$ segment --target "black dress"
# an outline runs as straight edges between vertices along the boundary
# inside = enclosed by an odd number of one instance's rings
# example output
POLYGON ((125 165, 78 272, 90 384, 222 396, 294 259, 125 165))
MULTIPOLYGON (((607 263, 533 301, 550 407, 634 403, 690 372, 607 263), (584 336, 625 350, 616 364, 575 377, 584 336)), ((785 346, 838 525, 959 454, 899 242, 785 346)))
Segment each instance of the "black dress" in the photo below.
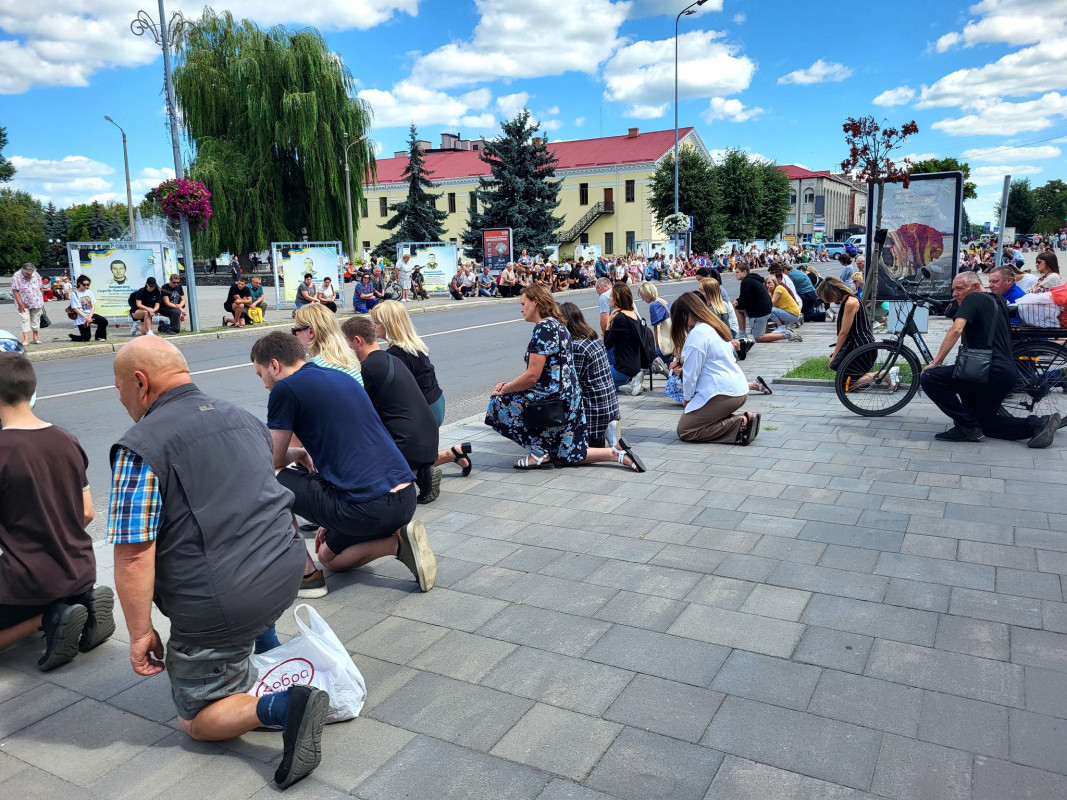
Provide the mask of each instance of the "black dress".
MULTIPOLYGON (((862 304, 858 298, 849 298, 841 306, 837 318, 836 328, 839 334, 844 316, 844 307, 851 299, 855 299, 859 307, 854 317, 843 347, 849 352, 861 346, 875 341, 868 319, 862 304)), ((873 366, 877 354, 873 351, 861 358, 851 361, 846 372, 847 377, 858 378, 866 374, 873 366)))

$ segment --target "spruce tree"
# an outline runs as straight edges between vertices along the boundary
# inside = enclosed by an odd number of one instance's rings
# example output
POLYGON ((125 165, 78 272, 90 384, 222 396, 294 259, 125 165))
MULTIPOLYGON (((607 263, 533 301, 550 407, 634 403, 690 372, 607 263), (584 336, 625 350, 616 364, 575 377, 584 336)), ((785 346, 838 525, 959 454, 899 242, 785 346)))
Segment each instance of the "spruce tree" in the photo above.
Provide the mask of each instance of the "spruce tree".
POLYGON ((424 156, 420 147, 416 127, 412 123, 409 133, 409 160, 402 175, 409 181, 407 199, 391 206, 390 210, 396 213, 380 228, 394 231, 392 235, 379 244, 373 251, 373 255, 395 259, 397 245, 403 242, 440 242, 444 235, 444 222, 448 212, 436 208, 436 201, 441 195, 428 192, 435 186, 429 178, 434 173, 425 168, 424 156))
POLYGON ((60 245, 58 251, 53 244, 48 266, 55 266, 66 269, 68 264, 68 257, 65 243, 69 240, 70 219, 65 210, 57 209, 54 204, 50 202, 45 209, 45 234, 47 238, 60 240, 60 245))
POLYGON ((548 254, 548 246, 558 242, 558 231, 564 219, 554 215, 559 203, 558 195, 562 182, 554 179, 557 160, 549 150, 545 140, 533 141, 533 135, 540 129, 540 122, 532 123, 530 111, 524 108, 511 120, 502 123, 503 136, 487 142, 480 154, 481 160, 490 166, 491 178, 480 178, 476 194, 480 211, 472 209, 462 239, 466 255, 472 258, 481 257, 481 231, 488 228, 512 228, 514 251, 526 248, 532 254, 548 254))

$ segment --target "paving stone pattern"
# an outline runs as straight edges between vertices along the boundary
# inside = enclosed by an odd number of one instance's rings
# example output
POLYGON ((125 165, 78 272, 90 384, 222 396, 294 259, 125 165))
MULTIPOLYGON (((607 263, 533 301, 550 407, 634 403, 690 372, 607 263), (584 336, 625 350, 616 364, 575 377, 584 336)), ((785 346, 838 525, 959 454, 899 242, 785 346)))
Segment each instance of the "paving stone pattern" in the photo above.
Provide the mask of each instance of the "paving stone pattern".
MULTIPOLYGON (((610 466, 523 473, 510 467, 520 450, 475 421, 445 434, 444 441, 473 440, 476 470, 468 480, 446 467, 440 500, 419 510, 439 559, 438 587, 421 596, 399 562, 385 561, 353 574, 329 577, 330 594, 313 603, 338 633, 366 677, 369 694, 361 718, 326 729, 322 767, 289 794, 296 797, 630 800, 917 799, 1044 800, 1067 797, 1067 514, 1063 514, 1067 449, 1029 450, 1021 443, 945 444, 932 439, 947 423, 922 396, 897 415, 873 420, 850 415, 825 388, 776 385, 773 397, 751 397, 747 408, 763 413, 762 433, 751 447, 681 444, 673 433, 680 410, 658 391, 622 400, 623 430, 650 468, 645 476, 610 466)), ((178 732, 165 675, 142 680, 129 669, 122 619, 115 640, 46 676, 36 671, 37 642, 0 654, 0 797, 223 797, 229 800, 275 796, 271 778, 281 745, 278 734, 256 733, 222 744, 196 744, 178 732)), ((759 345, 743 366, 771 379, 809 355, 826 353, 831 327, 808 324, 803 344, 759 345)), ((99 548, 101 583, 114 583, 109 550, 99 548)), ((283 639, 297 632, 288 614, 278 623, 283 639)))

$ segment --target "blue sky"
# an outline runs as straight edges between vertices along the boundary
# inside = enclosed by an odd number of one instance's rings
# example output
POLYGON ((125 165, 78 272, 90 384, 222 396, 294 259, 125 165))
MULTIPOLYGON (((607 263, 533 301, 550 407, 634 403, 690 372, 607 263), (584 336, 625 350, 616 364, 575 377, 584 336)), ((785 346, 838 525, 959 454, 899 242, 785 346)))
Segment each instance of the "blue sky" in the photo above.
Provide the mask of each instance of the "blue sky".
MULTIPOLYGON (((921 131, 907 142, 900 155, 957 157, 970 163, 980 198, 967 204, 974 222, 989 220, 1005 172, 1039 184, 1067 173, 1067 0, 985 0, 977 4, 904 0, 872 6, 853 0, 829 0, 813 5, 781 1, 709 0, 697 14, 681 18, 679 123, 695 126, 710 151, 736 146, 774 161, 836 171, 846 152, 841 127, 845 117, 871 114, 897 125, 915 118, 921 131)), ((624 134, 629 126, 649 130, 673 128, 674 18, 687 0, 450 0, 236 0, 215 6, 265 25, 316 26, 349 67, 376 118, 370 134, 383 156, 403 148, 409 122, 416 121, 421 136, 437 145, 441 131, 461 132, 465 138, 496 133, 501 119, 529 106, 553 140, 624 134)), ((164 112, 161 57, 152 42, 131 35, 128 25, 139 7, 119 0, 66 0, 0 0, 0 120, 10 139, 4 154, 19 168, 14 184, 56 204, 125 198, 120 134, 103 116, 111 115, 128 133, 135 197, 169 176, 172 162, 164 112)), ((167 6, 195 18, 203 6, 194 2, 167 6)))

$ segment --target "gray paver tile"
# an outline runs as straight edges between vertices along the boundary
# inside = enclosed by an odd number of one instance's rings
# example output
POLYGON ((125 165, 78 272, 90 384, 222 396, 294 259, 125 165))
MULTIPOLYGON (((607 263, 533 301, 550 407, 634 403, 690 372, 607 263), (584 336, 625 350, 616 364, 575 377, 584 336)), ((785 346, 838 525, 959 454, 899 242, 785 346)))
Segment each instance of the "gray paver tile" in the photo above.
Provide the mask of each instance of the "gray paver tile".
POLYGON ((796 623, 706 606, 692 603, 668 629, 668 633, 759 653, 787 658, 791 655, 804 630, 804 626, 796 623))
POLYGON ((739 609, 743 613, 748 613, 792 621, 798 621, 812 593, 787 588, 758 584, 739 609))
POLYGON ((1025 670, 1026 700, 1026 709, 1032 711, 1067 719, 1067 691, 1064 690, 1065 680, 1062 673, 1027 666, 1025 670))
POLYGON ((881 553, 874 572, 880 575, 988 591, 992 591, 994 587, 994 568, 984 565, 955 562, 939 559, 895 553, 881 553))
POLYGON ((1009 715, 1006 707, 929 691, 925 695, 917 738, 957 749, 997 757, 1007 758, 1009 754, 1009 715))
POLYGON ((448 628, 398 617, 389 617, 345 644, 350 651, 401 664, 406 663, 448 633, 448 628))
POLYGON ((944 747, 886 734, 871 788, 876 793, 903 800, 969 800, 971 786, 971 758, 969 754, 944 747))
POLYGON ((813 565, 818 562, 826 548, 826 544, 819 542, 814 542, 771 535, 764 535, 752 550, 752 554, 781 561, 813 565))
MULTIPOLYGON (((112 639, 105 642, 90 652, 79 656, 75 665, 71 668, 55 670, 49 674, 48 681, 97 700, 104 700, 146 679, 135 673, 130 665, 128 644, 112 639)), ((33 657, 34 667, 40 653, 33 657)))
POLYGON ((20 670, 0 665, 0 705, 8 700, 22 695, 34 687, 44 682, 43 676, 33 675, 20 670))
POLYGON ((1016 665, 897 642, 876 639, 865 674, 899 683, 1008 706, 1023 707, 1023 671, 1016 665))
POLYGON ((666 631, 685 607, 686 602, 620 590, 594 614, 595 618, 617 623, 660 631, 666 631))
POLYGON ((50 683, 39 683, 21 694, 15 696, 0 705, 0 737, 5 737, 48 717, 58 711, 79 701, 81 696, 50 683))
POLYGON ((526 712, 534 704, 530 701, 483 686, 473 685, 430 673, 421 673, 407 683, 403 692, 395 693, 371 710, 369 717, 419 733, 423 733, 481 751, 488 751, 526 712))
POLYGON ((119 765, 131 759, 146 748, 172 733, 171 729, 108 706, 92 699, 85 698, 52 714, 7 740, 4 748, 7 753, 65 780, 80 784, 87 784, 119 765), (41 747, 41 742, 48 742, 48 747, 41 747))
POLYGON ((997 567, 1008 567, 1018 569, 1037 569, 1037 562, 1034 548, 1009 545, 1000 545, 987 543, 963 541, 959 543, 957 559, 963 561, 986 564, 997 567))
POLYGON ((896 578, 892 578, 889 582, 883 602, 889 605, 907 607, 919 610, 944 612, 949 610, 951 587, 941 585, 896 578))
POLYGON ((878 601, 882 599, 889 579, 881 576, 820 567, 782 562, 767 578, 767 583, 815 592, 865 600, 878 601))
POLYGON ((98 796, 81 787, 63 780, 42 770, 32 767, 27 767, 0 784, 0 796, 14 798, 21 800, 49 800, 62 797, 66 800, 97 800, 98 796))
POLYGON ((853 725, 741 698, 728 697, 713 720, 703 741, 705 745, 729 753, 834 783, 859 788, 868 786, 874 771, 882 734, 853 725))
POLYGON ((682 599, 700 579, 699 573, 648 564, 640 564, 614 560, 610 560, 585 578, 587 582, 597 585, 675 599, 682 599))
POLYGON ((1062 633, 1067 633, 1067 603, 1061 603, 1049 601, 1042 601, 1042 627, 1046 630, 1062 633))
POLYGON ((580 656, 612 626, 608 623, 523 605, 512 605, 505 609, 493 619, 476 631, 480 635, 569 655, 580 656))
POLYGON ((651 800, 656 797, 665 800, 699 800, 703 797, 723 757, 721 753, 698 746, 643 731, 626 729, 617 738, 586 781, 587 785, 626 800, 651 800))
POLYGON ((99 796, 115 800, 136 800, 140 798, 155 797, 166 787, 178 783, 202 768, 225 751, 218 744, 195 741, 182 732, 175 731, 145 750, 88 784, 87 787, 99 796))
POLYGON ((764 580, 769 573, 774 569, 778 562, 770 559, 750 554, 731 554, 721 562, 715 570, 716 575, 742 580, 758 582, 764 580))
POLYGON ((799 710, 806 708, 818 681, 821 670, 815 667, 735 649, 720 670, 711 687, 717 691, 799 710))
POLYGON ((1038 569, 1043 572, 1063 574, 1067 574, 1067 553, 1049 550, 1037 550, 1036 553, 1038 569))
POLYGON ((824 522, 810 521, 804 526, 799 535, 800 539, 852 546, 881 551, 895 552, 899 549, 904 536, 904 532, 824 522))
POLYGON ((22 771, 32 769, 29 765, 13 757, 0 752, 0 786, 17 774, 22 771))
POLYGON ((1067 537, 1063 537, 1060 532, 1041 529, 1036 529, 1024 527, 1015 527, 1015 544, 1018 546, 1039 548, 1050 551, 1067 552, 1067 537))
MULTIPOLYGON (((314 776, 306 778, 286 791, 286 797, 295 800, 347 800, 352 796, 342 792, 322 782, 316 772, 314 776)), ((276 800, 278 791, 277 787, 272 782, 252 795, 250 800, 276 800)))
POLYGON ((1018 709, 1010 709, 1011 760, 1023 764, 1067 776, 1067 727, 1067 721, 1057 718, 1018 709))
POLYGON ((1017 664, 1040 667, 1067 673, 1067 635, 1023 628, 1012 628, 1011 653, 1012 661, 1017 664))
POLYGON ((1047 798, 1061 798, 1067 796, 1067 780, 1064 776, 1000 760, 978 756, 974 759, 972 800, 1043 800, 1047 798))
MULTIPOLYGON (((956 559, 958 540, 950 538, 910 533, 905 536, 899 552, 906 554, 917 555, 952 560, 956 559)), ((959 559, 966 561, 973 561, 976 559, 959 559)))
POLYGON ((685 599, 692 602, 734 610, 738 609, 755 587, 754 583, 730 578, 715 576, 706 576, 687 594, 685 599))
POLYGON ((1009 627, 1004 624, 951 615, 940 615, 935 642, 936 648, 988 658, 1005 661, 1010 659, 1010 646, 1009 627))
POLYGON ((322 761, 314 773, 314 779, 345 792, 351 792, 413 739, 416 735, 408 731, 364 716, 356 720, 326 727, 323 738, 324 750, 322 761))
POLYGON ((721 693, 647 675, 637 675, 604 714, 605 718, 637 728, 691 742, 699 742, 724 697, 721 693))
POLYGON ((539 573, 555 577, 573 580, 582 580, 590 574, 607 560, 602 557, 579 553, 565 552, 560 558, 541 569, 539 573))
POLYGON ((604 541, 591 548, 590 554, 604 557, 610 560, 626 561, 637 563, 646 563, 656 555, 665 545, 661 542, 656 542, 609 535, 605 537, 604 541))
POLYGON ((547 705, 537 704, 492 748, 491 754, 577 780, 585 778, 622 729, 621 725, 547 705))
MULTIPOLYGON (((783 538, 796 538, 806 521, 755 513, 750 513, 736 526, 738 531, 744 531, 754 534, 771 535, 783 538)), ((756 536, 751 540, 755 542, 756 536)))
POLYGON ((1057 601, 1063 601, 1059 575, 1027 570, 1020 570, 1003 567, 996 567, 996 591, 1003 594, 1057 601))
POLYGON ((525 572, 536 572, 559 558, 562 554, 559 550, 528 545, 521 547, 513 553, 498 562, 498 566, 525 572))
POLYGON ((479 566, 475 570, 454 583, 451 588, 458 591, 490 597, 502 597, 506 595, 508 587, 525 574, 521 571, 495 566, 479 566))
POLYGON ((816 594, 811 599, 801 619, 805 623, 886 639, 930 646, 934 643, 937 625, 937 617, 934 613, 870 602, 821 594, 816 594))
POLYGON ((585 581, 570 580, 538 574, 525 574, 507 588, 507 598, 533 606, 581 616, 590 616, 595 612, 617 592, 615 588, 598 586, 585 581))
POLYGON ((860 635, 832 629, 809 625, 803 635, 792 660, 859 674, 863 673, 874 641, 873 637, 860 635))
POLYGON ((550 776, 535 769, 424 736, 414 739, 359 786, 359 797, 368 800, 399 800, 403 798, 433 798, 437 800, 489 800, 535 798, 548 783, 550 776))
POLYGON ((452 630, 431 645, 412 660, 409 665, 417 669, 431 671, 462 681, 477 682, 490 672, 497 663, 517 649, 516 645, 456 630, 452 630))
POLYGON ((632 679, 634 673, 610 666, 530 648, 522 647, 503 660, 482 680, 482 684, 542 703, 550 704, 585 714, 600 716, 632 679))
POLYGON ((914 736, 919 724, 923 695, 922 690, 894 683, 833 670, 824 670, 807 710, 820 715, 874 729, 907 736, 914 736))
POLYGON ((506 601, 448 589, 443 588, 431 594, 416 592, 409 593, 388 610, 398 616, 448 628, 473 631, 489 620, 507 606, 506 601))
POLYGON ((553 780, 535 800, 614 800, 610 796, 595 790, 587 788, 564 779, 558 778, 553 780))
POLYGON ((107 702, 110 705, 157 722, 165 723, 175 718, 177 712, 174 703, 169 680, 165 674, 158 674, 110 698, 107 702))
POLYGON ((948 609, 951 614, 992 621, 1037 628, 1041 626, 1042 617, 1040 601, 1032 598, 1022 598, 990 592, 983 592, 955 587, 951 592, 951 601, 948 609))
POLYGON ((672 543, 665 546, 656 556, 651 559, 650 564, 706 574, 710 574, 726 558, 727 554, 721 551, 672 543))
POLYGON ((398 689, 402 687, 417 674, 416 670, 390 662, 369 657, 356 655, 353 660, 364 677, 367 689, 367 695, 362 712, 364 715, 398 689))
POLYGON ((822 557, 818 562, 819 566, 857 572, 872 572, 878 557, 878 551, 842 545, 828 545, 822 557))
POLYGON ((612 665, 624 669, 707 688, 729 653, 728 648, 678 636, 620 625, 616 625, 585 653, 584 659, 612 665))
POLYGON ((789 798, 793 800, 874 800, 874 796, 857 790, 734 756, 726 756, 704 800, 769 800, 773 798, 789 798))

